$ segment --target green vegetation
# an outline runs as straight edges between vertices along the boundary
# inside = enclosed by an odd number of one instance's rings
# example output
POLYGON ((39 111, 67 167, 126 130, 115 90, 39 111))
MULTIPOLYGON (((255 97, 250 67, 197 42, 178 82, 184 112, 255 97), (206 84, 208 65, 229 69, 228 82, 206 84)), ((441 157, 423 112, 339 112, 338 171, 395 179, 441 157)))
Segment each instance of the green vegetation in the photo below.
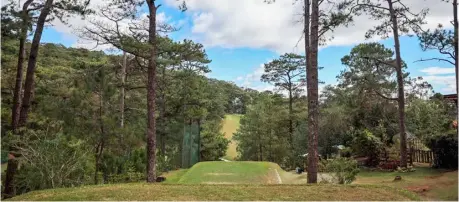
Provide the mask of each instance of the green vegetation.
POLYGON ((179 182, 183 175, 185 175, 188 171, 190 169, 181 169, 177 170, 168 172, 162 174, 162 176, 166 178, 166 179, 167 180, 162 183, 169 184, 177 184, 179 182))
POLYGON ((419 195, 422 200, 445 200, 458 201, 458 171, 451 171, 441 170, 424 167, 416 167, 416 171, 403 173, 397 172, 383 172, 363 170, 358 174, 356 181, 352 184, 376 184, 409 190, 419 195), (394 181, 395 176, 402 176, 402 181, 394 181))
POLYGON ((388 187, 378 186, 366 186, 314 185, 208 185, 154 185, 142 183, 125 184, 98 186, 88 186, 76 188, 65 188, 50 190, 37 191, 28 193, 11 199, 14 200, 107 200, 116 201, 137 199, 135 200, 156 200, 201 201, 210 200, 214 201, 229 200, 235 201, 248 200, 271 200, 294 201, 317 200, 373 200, 419 200, 416 196, 408 192, 401 190, 388 187))
POLYGON ((215 162, 202 162, 197 164, 190 168, 186 174, 182 176, 178 183, 189 184, 272 184, 278 183, 275 172, 276 164, 268 162, 228 162, 219 161, 215 162))
MULTIPOLYGON (((325 184, 310 186, 305 185, 306 181, 306 173, 299 174, 284 171, 276 164, 265 162, 201 162, 189 169, 182 169, 168 172, 163 174, 167 179, 161 184, 151 185, 140 183, 115 184, 96 186, 85 186, 77 188, 71 188, 37 191, 16 197, 11 200, 128 200, 137 195, 136 200, 420 200, 457 200, 457 171, 452 172, 424 167, 416 167, 416 171, 403 173, 363 170, 357 175, 357 179, 350 185, 343 185, 325 184), (277 184, 276 176, 272 169, 277 169, 282 180, 283 185, 266 185, 270 183, 277 184), (392 181, 396 175, 402 176, 402 181, 392 181)), ((322 177, 327 177, 327 173, 320 173, 319 182, 322 177)))
MULTIPOLYGON (((2 200, 20 194, 15 200, 317 200, 414 200, 457 200, 457 171, 416 167, 416 172, 381 172, 390 169, 407 171, 407 145, 406 136, 419 141, 435 154, 431 167, 457 169, 457 125, 451 124, 457 116, 457 106, 438 94, 433 95, 432 85, 409 73, 411 63, 405 62, 400 53, 399 35, 413 32, 419 35, 423 51, 434 49, 454 60, 439 58, 429 58, 458 65, 458 22, 455 14, 454 33, 439 26, 434 32, 419 30, 428 12, 425 8, 417 15, 399 0, 373 1, 327 1, 327 9, 319 5, 322 0, 304 0, 304 23, 305 55, 283 53, 246 77, 246 84, 256 79, 269 84, 274 89, 261 91, 239 86, 234 82, 208 78, 211 62, 204 45, 189 39, 175 40, 176 19, 158 20, 167 15, 157 0, 114 0, 99 6, 90 5, 88 0, 66 0, 18 1, 12 0, 2 6, 1 25, 1 147, 10 151, 2 151, 2 163, 9 159, 7 173, 5 164, 1 164, 3 187, 2 200), (335 85, 327 85, 318 92, 320 79, 318 72, 324 61, 318 61, 319 45, 326 45, 330 32, 343 25, 347 26, 360 14, 367 14, 383 23, 368 30, 365 37, 394 37, 395 51, 378 42, 358 44, 341 58, 342 67, 335 85), (64 24, 71 17, 91 15, 75 34, 94 43, 115 49, 112 53, 41 42, 43 28, 60 19, 64 24), (308 166, 308 173, 297 174, 289 170, 308 166), (161 175, 167 178, 162 184, 145 184, 140 181, 152 183, 161 175), (360 162, 373 171, 365 170, 358 175, 360 162), (317 182, 321 185, 297 185, 317 182), (222 157, 233 161, 216 161, 222 157), (392 180, 400 174, 402 180, 392 180)), ((184 0, 178 7, 184 12, 188 8, 184 0)), ((452 3, 457 14, 457 0, 452 3)))
POLYGON ((228 147, 228 149, 224 158, 228 160, 234 160, 237 156, 237 150, 236 152, 237 142, 233 140, 232 139, 233 135, 238 129, 240 125, 240 119, 242 115, 238 114, 226 114, 223 123, 222 131, 225 135, 225 139, 226 138, 231 141, 228 147))

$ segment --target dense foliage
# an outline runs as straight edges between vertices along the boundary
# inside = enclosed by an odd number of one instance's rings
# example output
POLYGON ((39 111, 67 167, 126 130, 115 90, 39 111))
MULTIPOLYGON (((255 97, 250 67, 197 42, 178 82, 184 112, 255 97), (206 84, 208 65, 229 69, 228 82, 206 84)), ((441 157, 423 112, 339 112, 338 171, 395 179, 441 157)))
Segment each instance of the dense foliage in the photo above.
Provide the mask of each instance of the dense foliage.
MULTIPOLYGON (((17 45, 14 39, 2 37, 2 135, 6 141, 2 141, 2 149, 14 145, 20 148, 20 170, 17 177, 26 181, 17 183, 18 194, 30 190, 85 184, 132 181, 129 175, 138 175, 137 181, 145 178, 145 119, 146 115, 145 102, 145 93, 143 69, 132 56, 127 56, 125 82, 121 84, 121 63, 123 59, 121 55, 108 55, 102 52, 90 51, 85 49, 67 48, 61 45, 45 43, 41 45, 32 109, 25 133, 20 139, 21 144, 15 145, 14 140, 18 138, 10 132, 12 99, 15 77, 17 45), (70 170, 53 171, 52 168, 63 166, 70 170), (120 97, 121 87, 125 90, 124 97, 120 97), (53 158, 58 153, 62 158, 53 158), (39 177, 35 173, 42 173, 39 177), (70 165, 79 166, 74 168, 70 165)), ((200 61, 193 64, 193 69, 177 68, 173 59, 163 60, 157 74, 161 79, 157 104, 159 109, 158 124, 158 143, 160 152, 157 173, 181 167, 181 148, 184 126, 189 124, 189 120, 199 121, 201 125, 201 160, 215 160, 224 155, 229 142, 220 131, 221 121, 225 114, 244 110, 242 102, 248 102, 242 95, 245 91, 231 83, 206 78, 201 74, 209 71, 206 65, 209 61, 202 47, 190 41, 177 42, 164 38, 164 47, 177 46, 179 51, 195 52, 192 57, 201 57, 192 60, 200 61)))

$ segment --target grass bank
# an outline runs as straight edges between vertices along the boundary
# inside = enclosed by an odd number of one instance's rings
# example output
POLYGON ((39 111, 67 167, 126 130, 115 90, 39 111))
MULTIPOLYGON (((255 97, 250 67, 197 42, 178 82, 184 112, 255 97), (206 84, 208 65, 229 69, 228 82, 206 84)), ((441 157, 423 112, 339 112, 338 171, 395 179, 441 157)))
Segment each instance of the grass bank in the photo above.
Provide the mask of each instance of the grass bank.
POLYGON ((99 201, 108 200, 112 201, 129 200, 169 200, 198 201, 209 200, 215 201, 228 200, 273 200, 290 201, 321 200, 350 200, 354 201, 363 200, 379 201, 394 200, 419 200, 416 196, 409 192, 389 187, 364 185, 286 185, 171 185, 138 183, 131 183, 129 184, 122 184, 99 186, 88 186, 77 188, 68 188, 38 191, 32 192, 12 198, 11 200, 44 200, 48 201, 61 200, 73 200, 77 201, 84 200, 99 201))
POLYGON ((210 162, 202 162, 195 165, 186 172, 177 183, 184 184, 273 184, 278 183, 278 181, 275 169, 278 168, 277 164, 266 162, 255 162, 245 161, 233 162, 214 161, 210 162))

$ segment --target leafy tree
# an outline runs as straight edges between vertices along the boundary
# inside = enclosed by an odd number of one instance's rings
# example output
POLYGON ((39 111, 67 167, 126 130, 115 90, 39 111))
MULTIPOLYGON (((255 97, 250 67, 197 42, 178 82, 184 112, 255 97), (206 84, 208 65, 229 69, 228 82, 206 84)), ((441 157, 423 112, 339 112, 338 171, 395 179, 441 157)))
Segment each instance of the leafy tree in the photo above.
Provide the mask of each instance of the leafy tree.
MULTIPOLYGON (((21 107, 17 124, 18 127, 25 126, 27 121, 30 106, 34 89, 34 75, 36 68, 38 53, 42 32, 48 17, 51 13, 50 20, 56 17, 65 22, 65 18, 71 14, 79 14, 83 15, 87 13, 86 6, 90 3, 86 0, 82 2, 75 0, 62 0, 54 2, 54 0, 47 0, 43 3, 30 3, 35 9, 40 9, 40 13, 36 22, 36 26, 29 54, 26 78, 24 86, 24 97, 22 98, 21 107)), ((17 169, 17 163, 13 158, 7 163, 9 164, 5 182, 4 197, 8 198, 15 195, 14 184, 14 175, 17 169)), ((18 103, 20 99, 18 99, 21 85, 17 85, 16 94, 16 108, 14 108, 13 113, 16 113, 13 117, 14 118, 13 123, 16 123, 17 110, 18 103)), ((24 22, 20 32, 20 38, 25 38, 23 37, 28 34, 24 30, 27 23, 25 15, 28 13, 24 11, 22 17, 24 22)), ((19 75, 17 75, 18 81, 15 83, 19 84, 22 79, 20 79, 22 72, 18 70, 19 75)), ((23 10, 27 10, 28 5, 23 7, 23 10)), ((19 51, 24 51, 20 47, 19 51)), ((22 56, 22 52, 18 53, 22 56)))
POLYGON ((399 125, 401 137, 400 141, 401 157, 400 159, 401 167, 407 168, 407 149, 406 142, 405 119, 405 104, 404 79, 402 59, 400 51, 400 44, 399 37, 400 33, 409 33, 412 29, 415 33, 420 31, 420 27, 423 23, 427 10, 423 10, 417 14, 412 13, 408 7, 402 1, 385 0, 386 6, 382 5, 383 0, 379 0, 376 2, 369 0, 363 0, 361 1, 357 0, 356 2, 358 6, 357 13, 364 12, 370 15, 373 19, 382 20, 382 23, 367 31, 365 35, 368 38, 378 35, 384 37, 388 37, 391 32, 393 35, 395 50, 395 60, 387 61, 383 61, 376 58, 368 58, 394 67, 396 72, 397 82, 397 97, 399 112, 399 125))
POLYGON ((279 95, 273 94, 266 92, 262 92, 253 99, 255 99, 254 104, 249 106, 245 115, 241 119, 240 123, 241 125, 236 134, 234 134, 233 139, 238 142, 237 150, 240 154, 239 159, 243 160, 262 161, 269 161, 278 163, 283 167, 290 168, 291 164, 288 160, 288 154, 291 153, 288 140, 289 139, 282 135, 288 132, 288 125, 282 123, 288 119, 288 113, 286 110, 282 110, 282 97, 279 95))
POLYGON ((225 156, 230 140, 225 138, 223 133, 221 133, 222 124, 220 120, 213 121, 208 121, 203 124, 203 131, 201 134, 200 161, 213 161, 217 160, 221 157, 225 156))
POLYGON ((283 55, 278 59, 272 61, 264 65, 264 69, 265 73, 261 77, 262 81, 274 84, 277 87, 288 92, 289 108, 289 140, 292 147, 293 145, 293 133, 294 129, 293 122, 293 108, 294 96, 298 96, 298 94, 302 91, 301 87, 303 86, 305 74, 305 70, 306 62, 304 56, 299 55, 292 53, 288 53, 283 55))
POLYGON ((425 140, 431 137, 435 136, 439 136, 444 134, 448 132, 451 128, 451 120, 455 117, 448 112, 454 110, 454 107, 450 105, 441 99, 435 98, 431 100, 426 100, 418 99, 414 100, 407 108, 407 128, 420 139, 425 140), (424 115, 429 114, 429 117, 424 115))

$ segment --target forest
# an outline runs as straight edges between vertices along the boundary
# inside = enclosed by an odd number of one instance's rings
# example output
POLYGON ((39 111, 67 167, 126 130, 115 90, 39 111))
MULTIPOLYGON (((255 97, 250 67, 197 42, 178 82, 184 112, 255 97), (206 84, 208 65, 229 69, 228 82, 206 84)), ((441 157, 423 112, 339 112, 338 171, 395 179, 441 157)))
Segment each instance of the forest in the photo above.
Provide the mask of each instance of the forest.
MULTIPOLYGON (((433 153, 431 168, 457 169, 457 147, 458 143, 457 122, 457 92, 455 102, 433 90, 433 86, 419 76, 411 76, 400 50, 399 36, 409 34, 419 40, 415 48, 437 52, 445 57, 418 60, 435 60, 455 67, 457 84, 458 58, 458 37, 457 0, 437 2, 451 5, 452 30, 439 25, 436 29, 423 29, 424 19, 428 14, 428 8, 414 14, 401 0, 345 0, 327 2, 334 8, 327 11, 321 7, 323 0, 304 0, 295 3, 304 3, 303 24, 304 54, 291 52, 285 53, 264 64, 260 81, 274 86, 274 90, 262 91, 240 86, 234 82, 207 77, 211 60, 203 44, 191 39, 175 40, 167 35, 177 31, 177 27, 157 22, 157 11, 161 6, 156 0, 110 0, 104 7, 96 9, 88 7, 90 0, 27 0, 10 2, 1 7, 1 103, 2 199, 38 190, 104 184, 135 182, 158 183, 165 174, 180 169, 188 169, 199 162, 218 161, 225 157, 231 141, 237 145, 235 161, 266 161, 278 164, 286 172, 303 166, 307 175, 307 183, 318 183, 318 175, 331 167, 324 163, 336 160, 339 169, 348 170, 338 165, 356 167, 358 158, 365 157, 363 167, 380 168, 391 162, 404 172, 413 172, 412 142, 416 140, 433 153), (395 48, 371 41, 357 44, 339 61, 346 68, 336 75, 337 85, 327 84, 319 93, 319 74, 324 67, 318 65, 319 48, 331 40, 324 36, 341 26, 352 26, 355 16, 363 14, 382 21, 366 33, 366 37, 380 36, 394 40, 395 48), (51 21, 98 15, 83 28, 76 31, 80 37, 110 47, 110 51, 71 47, 60 44, 41 42, 42 34, 51 21), (226 138, 222 128, 225 115, 240 114, 240 126, 231 138, 226 138)), ((176 9, 187 13, 187 0, 176 9)), ((349 180, 341 177, 338 184, 353 182, 349 180)), ((273 5, 277 1, 264 1, 273 5)))

